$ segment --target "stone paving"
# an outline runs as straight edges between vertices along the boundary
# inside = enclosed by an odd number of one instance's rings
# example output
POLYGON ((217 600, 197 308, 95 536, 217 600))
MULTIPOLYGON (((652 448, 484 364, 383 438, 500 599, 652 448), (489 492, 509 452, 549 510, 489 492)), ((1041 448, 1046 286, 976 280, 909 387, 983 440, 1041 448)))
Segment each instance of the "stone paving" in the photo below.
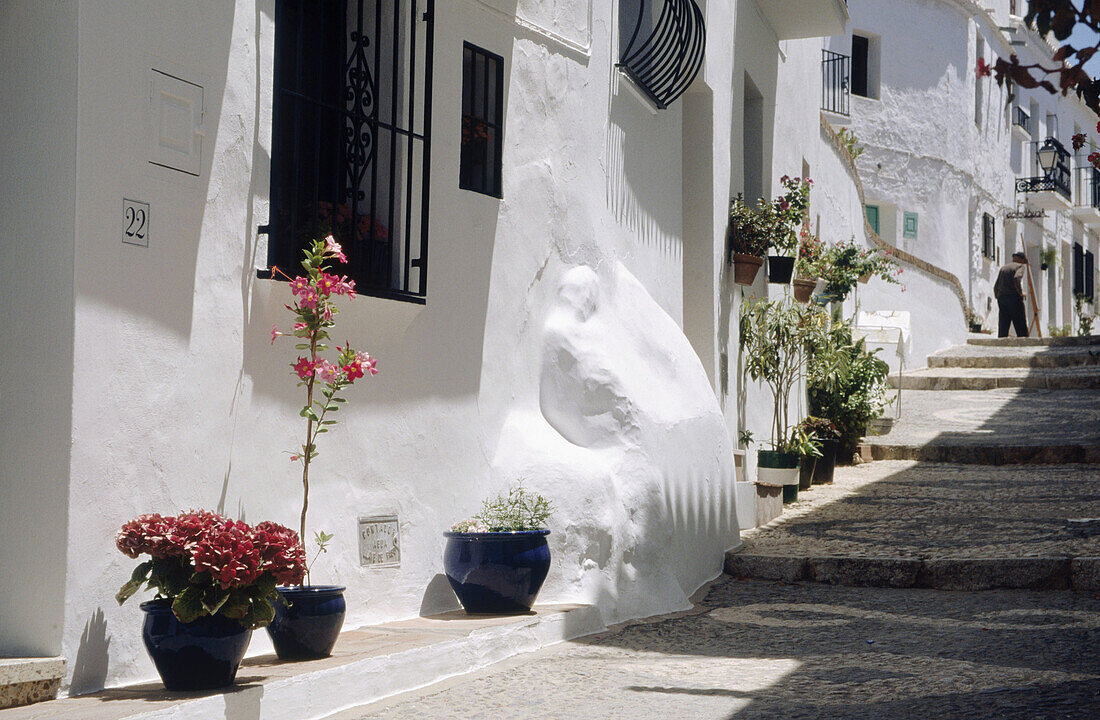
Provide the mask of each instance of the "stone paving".
POLYGON ((1028 462, 1030 457, 1043 462, 1100 462, 1100 398, 1095 391, 998 389, 982 391, 936 391, 902 390, 900 401, 901 415, 889 434, 865 438, 876 459, 952 460, 996 464, 1006 462, 1028 462), (954 455, 941 448, 961 448, 964 452, 954 455))
POLYGON ((1089 593, 1008 591, 969 593, 740 581, 725 577, 716 582, 691 614, 655 622, 642 623, 561 645, 390 700, 340 713, 330 720, 364 720, 537 718, 541 720, 680 718, 696 720, 771 720, 808 719, 881 720, 905 718, 1016 720, 1094 720, 1100 716, 1100 596, 1089 593))

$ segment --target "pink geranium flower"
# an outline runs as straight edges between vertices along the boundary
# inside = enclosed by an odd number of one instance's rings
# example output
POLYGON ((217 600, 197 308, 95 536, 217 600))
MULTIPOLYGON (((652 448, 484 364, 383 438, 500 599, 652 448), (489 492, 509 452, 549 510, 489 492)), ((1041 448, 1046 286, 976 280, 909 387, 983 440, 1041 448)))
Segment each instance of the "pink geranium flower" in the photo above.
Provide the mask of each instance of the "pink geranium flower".
POLYGON ((300 379, 305 380, 313 376, 315 364, 306 358, 299 357, 297 363, 293 365, 294 370, 300 379))

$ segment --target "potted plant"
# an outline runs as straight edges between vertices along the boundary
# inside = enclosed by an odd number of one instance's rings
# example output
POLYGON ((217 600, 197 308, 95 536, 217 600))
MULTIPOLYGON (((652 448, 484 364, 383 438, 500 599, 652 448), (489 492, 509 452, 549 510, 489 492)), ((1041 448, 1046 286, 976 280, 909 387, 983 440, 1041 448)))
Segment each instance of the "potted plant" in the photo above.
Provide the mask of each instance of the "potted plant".
POLYGON ((838 436, 838 458, 847 459, 852 457, 860 437, 864 435, 869 422, 880 415, 890 402, 887 385, 889 365, 876 356, 879 349, 867 350, 863 339, 853 340, 850 323, 835 319, 831 324, 813 329, 808 335, 807 348, 809 359, 807 366, 807 381, 811 415, 829 419, 835 426, 838 436))
POLYGON ((812 430, 806 428, 803 420, 792 429, 790 444, 798 453, 800 457, 798 491, 803 491, 811 489, 813 476, 816 466, 822 455, 820 443, 812 430))
POLYGON ((1056 266, 1058 255, 1056 247, 1052 246, 1045 247, 1040 250, 1040 269, 1045 271, 1051 267, 1056 266))
POLYGON ((526 490, 520 484, 503 494, 483 502, 482 510, 472 518, 457 523, 444 535, 447 539, 444 555, 444 568, 447 579, 466 612, 502 614, 526 612, 530 610, 548 573, 550 562, 550 553, 546 537, 550 532, 546 523, 553 511, 552 504, 543 496, 526 490))
MULTIPOLYGON (((335 363, 323 358, 338 311, 334 301, 338 296, 355 297, 354 281, 329 272, 331 260, 346 263, 347 257, 331 235, 322 240, 315 240, 304 252, 302 266, 306 273, 291 280, 292 305, 286 306, 295 316, 292 332, 285 333, 272 326, 272 345, 279 336, 289 335, 299 339, 297 360, 290 365, 300 387, 305 387, 306 401, 299 414, 305 421, 305 442, 289 456, 292 462, 301 462, 303 495, 300 523, 300 536, 305 537, 309 495, 310 465, 318 455, 316 439, 338 421, 331 417, 347 399, 339 395, 358 379, 377 375, 376 360, 366 353, 353 350, 349 343, 336 347, 335 363)), ((329 656, 342 626, 346 609, 343 586, 312 585, 307 566, 304 585, 277 588, 283 602, 277 606, 275 620, 267 627, 277 654, 283 660, 315 659, 329 656)), ((314 534, 319 554, 325 551, 332 536, 321 531, 314 534)))
POLYGON ((983 322, 981 316, 972 309, 967 307, 966 313, 969 331, 973 333, 981 333, 983 322))
POLYGON ((827 484, 833 482, 838 446, 839 434, 834 423, 828 419, 810 415, 801 421, 799 428, 808 435, 812 436, 820 452, 815 461, 811 479, 812 484, 827 484))
POLYGON ((758 450, 758 477, 761 481, 784 485, 784 501, 789 502, 797 498, 800 458, 797 445, 791 439, 788 420, 790 394, 805 365, 805 336, 818 309, 800 305, 785 305, 779 302, 759 302, 742 304, 740 323, 740 346, 743 353, 745 370, 751 379, 764 382, 772 393, 773 409, 771 436, 771 450, 758 450))
POLYGON ((873 275, 889 283, 900 284, 899 277, 902 271, 889 250, 861 248, 854 243, 854 236, 850 241, 842 242, 824 249, 820 263, 822 278, 827 282, 823 294, 830 300, 839 302, 844 300, 858 282, 869 280, 873 275))
POLYGON ((795 278, 793 282, 793 293, 796 301, 805 304, 809 303, 820 274, 820 266, 823 248, 820 238, 809 231, 808 222, 804 222, 800 234, 798 253, 795 263, 795 278))
POLYGON ((786 284, 790 282, 794 270, 795 260, 794 255, 798 247, 799 237, 795 230, 804 220, 809 208, 809 194, 812 183, 811 178, 793 178, 783 175, 781 182, 785 190, 784 194, 778 197, 768 206, 762 206, 762 220, 768 231, 770 247, 775 249, 776 253, 768 255, 768 281, 777 284, 786 284))
POLYGON ((1074 295, 1074 312, 1078 319, 1078 336, 1084 337, 1092 335, 1092 326, 1097 316, 1085 311, 1085 305, 1091 302, 1090 298, 1083 294, 1079 293, 1074 295))
POLYGON ((137 566, 115 597, 120 605, 144 586, 156 590, 155 598, 140 605, 145 614, 142 638, 167 690, 214 689, 232 684, 254 629, 267 625, 275 615, 276 583, 299 584, 305 571, 305 555, 297 535, 286 527, 266 521, 252 526, 206 511, 190 511, 176 516, 142 515, 123 525, 116 537, 116 548, 133 559, 147 554, 150 558, 137 566))
POLYGON ((731 202, 728 221, 730 250, 729 261, 734 267, 734 281, 742 285, 752 285, 761 266, 768 248, 768 239, 756 210, 745 203, 742 194, 738 194, 731 202))

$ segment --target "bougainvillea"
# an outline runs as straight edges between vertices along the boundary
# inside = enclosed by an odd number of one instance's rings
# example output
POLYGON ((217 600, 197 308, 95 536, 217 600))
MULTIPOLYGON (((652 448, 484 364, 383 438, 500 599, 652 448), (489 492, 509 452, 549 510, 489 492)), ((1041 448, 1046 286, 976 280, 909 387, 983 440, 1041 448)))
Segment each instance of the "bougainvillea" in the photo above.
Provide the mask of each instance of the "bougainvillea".
MULTIPOLYGON (((305 442, 289 456, 292 462, 302 462, 303 501, 300 519, 300 536, 305 538, 309 493, 309 471, 311 462, 317 457, 317 437, 338 422, 330 417, 346 399, 338 395, 358 379, 378 374, 377 361, 367 353, 354 350, 349 343, 336 347, 337 355, 334 362, 321 356, 330 348, 324 342, 330 339, 329 331, 335 324, 335 317, 339 312, 334 302, 335 297, 346 297, 350 300, 356 297, 354 281, 330 271, 331 261, 347 263, 347 255, 331 235, 322 240, 316 240, 305 250, 302 265, 307 274, 290 279, 290 289, 295 301, 285 307, 295 315, 292 332, 286 333, 272 326, 271 343, 281 336, 289 335, 301 339, 295 348, 302 352, 291 365, 293 373, 298 379, 298 385, 306 389, 306 402, 299 414, 306 422, 305 442)), ((329 537, 322 532, 314 534, 321 551, 326 548, 322 537, 329 537)), ((307 584, 309 577, 307 566, 306 575, 307 584)))
POLYGON ((155 589, 157 598, 171 601, 174 614, 182 622, 191 622, 205 615, 219 614, 239 621, 247 627, 254 629, 269 624, 274 614, 275 584, 299 584, 305 572, 305 554, 297 533, 273 522, 263 522, 254 527, 208 511, 190 511, 176 516, 142 515, 124 524, 116 536, 116 548, 133 559, 145 554, 151 558, 138 566, 115 597, 121 604, 143 587, 155 589))

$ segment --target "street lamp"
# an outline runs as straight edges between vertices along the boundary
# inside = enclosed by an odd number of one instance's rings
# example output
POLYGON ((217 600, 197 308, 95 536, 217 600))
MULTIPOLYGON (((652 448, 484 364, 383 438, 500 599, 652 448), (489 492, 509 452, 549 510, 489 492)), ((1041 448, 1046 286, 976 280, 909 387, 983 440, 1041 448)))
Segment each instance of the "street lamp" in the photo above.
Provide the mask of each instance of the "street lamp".
POLYGON ((1059 150, 1054 139, 1049 136, 1037 151, 1038 161, 1046 176, 1050 175, 1055 165, 1059 150))

